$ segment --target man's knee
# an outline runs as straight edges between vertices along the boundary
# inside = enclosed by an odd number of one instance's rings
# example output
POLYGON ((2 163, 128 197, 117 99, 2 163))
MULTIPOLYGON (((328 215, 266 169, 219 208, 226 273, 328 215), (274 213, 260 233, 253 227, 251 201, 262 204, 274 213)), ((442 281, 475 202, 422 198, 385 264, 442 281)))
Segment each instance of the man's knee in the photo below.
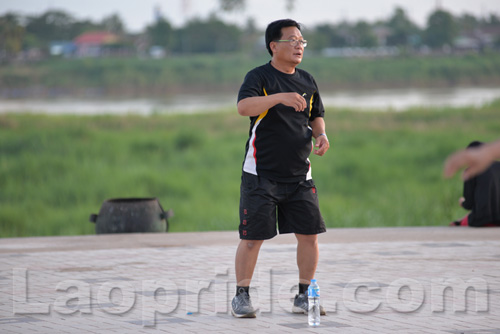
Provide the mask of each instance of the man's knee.
POLYGON ((318 245, 318 235, 310 235, 296 234, 296 237, 298 241, 301 245, 316 246, 318 245))
POLYGON ((241 244, 248 250, 251 251, 255 249, 257 249, 262 245, 263 241, 264 240, 241 240, 241 244))

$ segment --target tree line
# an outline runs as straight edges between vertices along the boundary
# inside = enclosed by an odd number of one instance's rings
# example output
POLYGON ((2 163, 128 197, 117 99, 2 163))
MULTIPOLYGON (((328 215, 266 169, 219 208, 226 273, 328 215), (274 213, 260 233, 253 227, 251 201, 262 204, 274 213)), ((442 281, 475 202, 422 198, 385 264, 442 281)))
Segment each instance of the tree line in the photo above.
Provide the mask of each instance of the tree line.
MULTIPOLYGON (((174 54, 252 51, 264 51, 262 40, 263 32, 257 28, 254 20, 250 19, 242 26, 226 23, 214 13, 205 19, 194 19, 177 28, 172 25, 169 20, 160 15, 140 33, 132 34, 127 32, 126 26, 118 14, 112 14, 97 22, 89 20, 81 20, 62 10, 49 10, 40 15, 24 16, 13 13, 7 13, 0 17, 0 59, 8 59, 28 50, 36 48, 47 55, 50 43, 56 41, 70 41, 84 32, 95 31, 109 31, 120 37, 118 46, 137 52, 146 52, 149 47, 154 46, 161 47, 165 52, 174 54)), ((309 42, 308 48, 318 51, 328 48, 337 48, 354 47, 370 48, 382 46, 391 46, 408 49, 416 49, 424 46, 436 50, 446 47, 453 47, 458 36, 463 35, 477 37, 480 31, 493 31, 493 40, 489 39, 489 47, 500 48, 500 18, 494 14, 480 18, 467 13, 457 17, 440 7, 430 14, 424 27, 420 27, 412 21, 404 9, 396 7, 388 19, 369 22, 362 20, 355 22, 326 23, 306 28, 303 33, 309 42)), ((220 0, 220 9, 227 12, 243 9, 245 2, 241 0, 220 0)), ((293 8, 293 0, 286 1, 287 8, 293 8)))

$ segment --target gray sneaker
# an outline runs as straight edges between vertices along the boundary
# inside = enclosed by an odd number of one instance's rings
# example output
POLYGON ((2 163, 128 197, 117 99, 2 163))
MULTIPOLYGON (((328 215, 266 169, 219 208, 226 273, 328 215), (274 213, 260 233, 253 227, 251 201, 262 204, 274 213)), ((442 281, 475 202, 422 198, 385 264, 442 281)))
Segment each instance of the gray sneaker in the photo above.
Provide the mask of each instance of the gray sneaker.
POLYGON ((231 312, 234 317, 241 318, 255 318, 257 310, 253 308, 249 295, 245 292, 243 292, 233 298, 232 303, 232 307, 231 312))
MULTIPOLYGON (((303 294, 297 294, 294 299, 294 303, 292 308, 292 312, 298 314, 308 314, 308 297, 306 294, 302 293, 303 294)), ((326 311, 322 305, 320 305, 320 315, 326 315, 326 311)))

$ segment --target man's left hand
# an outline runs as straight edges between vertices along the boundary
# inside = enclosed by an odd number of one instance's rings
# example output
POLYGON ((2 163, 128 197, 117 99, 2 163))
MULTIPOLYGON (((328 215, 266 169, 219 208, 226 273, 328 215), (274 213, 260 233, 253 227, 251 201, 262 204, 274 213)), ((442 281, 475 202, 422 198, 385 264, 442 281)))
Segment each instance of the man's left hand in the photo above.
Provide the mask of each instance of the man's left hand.
POLYGON ((320 135, 322 136, 317 137, 315 147, 319 149, 315 150, 314 149, 314 154, 319 156, 323 156, 326 153, 330 146, 328 139, 325 135, 320 135))

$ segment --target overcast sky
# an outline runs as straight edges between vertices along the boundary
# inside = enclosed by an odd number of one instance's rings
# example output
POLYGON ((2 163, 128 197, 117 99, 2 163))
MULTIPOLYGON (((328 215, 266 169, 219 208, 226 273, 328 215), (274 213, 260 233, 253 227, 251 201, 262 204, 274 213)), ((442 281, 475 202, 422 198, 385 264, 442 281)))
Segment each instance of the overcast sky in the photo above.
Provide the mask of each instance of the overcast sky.
POLYGON ((270 22, 276 19, 291 17, 307 26, 313 26, 319 23, 337 23, 342 20, 355 21, 362 19, 371 22, 390 17, 396 6, 402 7, 413 21, 423 27, 429 14, 439 5, 444 9, 456 15, 470 13, 477 17, 482 17, 494 13, 500 16, 500 0, 346 0, 342 1, 332 0, 296 0, 294 10, 287 12, 285 0, 247 0, 245 11, 233 14, 223 14, 218 11, 218 0, 71 0, 0 0, 0 16, 11 11, 26 15, 38 15, 49 9, 62 9, 72 14, 78 19, 91 19, 96 22, 113 13, 117 13, 123 20, 128 31, 133 32, 141 31, 154 20, 154 8, 159 7, 162 13, 173 25, 178 27, 183 25, 187 19, 197 18, 206 18, 210 13, 217 12, 219 16, 229 22, 244 24, 250 16, 254 18, 258 27, 263 28, 270 22))

